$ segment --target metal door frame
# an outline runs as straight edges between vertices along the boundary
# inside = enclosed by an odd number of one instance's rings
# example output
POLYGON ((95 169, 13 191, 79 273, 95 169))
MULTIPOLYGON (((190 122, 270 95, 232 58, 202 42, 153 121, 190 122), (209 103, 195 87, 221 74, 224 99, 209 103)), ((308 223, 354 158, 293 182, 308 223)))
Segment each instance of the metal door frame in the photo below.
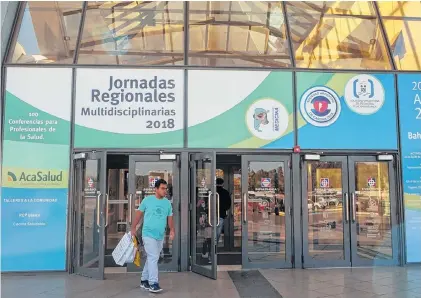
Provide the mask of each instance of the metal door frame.
MULTIPOLYGON (((372 156, 348 156, 349 182, 350 199, 351 237, 351 253, 352 265, 353 267, 364 266, 396 266, 400 264, 399 257, 399 236, 397 214, 398 210, 397 199, 397 194, 396 179, 393 161, 382 161, 377 160, 376 156, 370 155, 372 156), (353 216, 356 216, 355 202, 352 200, 352 196, 355 195, 356 187, 355 179, 356 175, 355 170, 355 164, 358 162, 365 162, 388 163, 389 192, 390 202, 390 207, 392 247, 393 254, 392 259, 387 260, 375 259, 374 260, 359 258, 357 251, 357 220, 353 221, 353 216)), ((393 156, 393 160, 397 157, 393 156)))
POLYGON ((347 156, 331 156, 328 155, 320 157, 320 160, 309 161, 302 159, 302 225, 303 247, 303 267, 306 268, 340 267, 351 267, 350 234, 349 220, 350 220, 349 206, 349 193, 348 160, 347 156), (309 162, 342 162, 342 190, 343 194, 342 201, 343 210, 342 215, 343 222, 344 258, 343 260, 315 260, 309 256, 308 225, 308 192, 307 188, 308 182, 308 168, 307 166, 309 162))
POLYGON ((77 195, 77 204, 75 204, 76 220, 75 235, 76 233, 75 242, 75 252, 76 254, 73 259, 73 266, 75 274, 101 280, 105 279, 104 278, 105 239, 105 228, 107 221, 106 217, 105 204, 107 192, 106 191, 106 151, 97 151, 93 152, 87 152, 75 154, 73 163, 80 163, 82 166, 85 162, 85 166, 80 167, 80 173, 75 173, 75 180, 73 184, 75 197, 77 195), (98 193, 96 208, 100 207, 100 211, 96 213, 99 217, 99 221, 97 217, 99 231, 98 248, 98 256, 94 259, 98 261, 98 268, 87 268, 80 264, 82 231, 82 220, 81 216, 82 200, 81 200, 85 178, 86 160, 99 160, 99 195, 98 193), (80 189, 75 189, 76 187, 80 187, 80 189), (76 183, 77 179, 80 184, 76 183))
POLYGON ((216 240, 217 232, 217 214, 216 210, 217 206, 216 201, 216 151, 211 152, 195 153, 190 155, 190 197, 191 199, 190 204, 191 214, 190 212, 191 240, 191 271, 196 273, 217 280, 217 245, 216 240), (211 269, 197 264, 197 237, 196 210, 197 212, 196 204, 197 200, 196 195, 196 161, 205 159, 209 159, 211 163, 211 192, 209 198, 209 203, 212 207, 210 211, 210 220, 213 224, 211 227, 212 231, 211 244, 211 269))
POLYGON ((292 195, 291 176, 292 172, 290 168, 291 156, 283 155, 241 155, 241 168, 242 210, 242 249, 241 247, 242 255, 242 269, 249 269, 257 268, 262 269, 269 269, 274 268, 278 269, 283 268, 292 268, 293 243, 292 226, 292 208, 293 204, 292 199, 292 195), (248 205, 248 168, 249 162, 284 162, 285 196, 284 200, 285 208, 285 230, 286 242, 285 246, 286 252, 285 260, 265 262, 250 262, 248 256, 248 223, 247 219, 248 205))
MULTIPOLYGON (((180 224, 180 166, 179 168, 180 157, 178 153, 175 160, 165 160, 161 159, 159 154, 151 154, 145 155, 133 154, 129 156, 129 176, 128 176, 129 210, 128 229, 131 230, 132 221, 135 217, 135 211, 136 191, 135 178, 136 162, 149 162, 153 163, 168 162, 173 162, 173 217, 174 221, 175 237, 172 243, 172 259, 170 263, 162 263, 158 265, 159 271, 164 272, 178 272, 180 268, 179 260, 180 256, 180 241, 181 237, 180 224)), ((139 272, 143 269, 132 264, 127 264, 127 272, 139 272)))

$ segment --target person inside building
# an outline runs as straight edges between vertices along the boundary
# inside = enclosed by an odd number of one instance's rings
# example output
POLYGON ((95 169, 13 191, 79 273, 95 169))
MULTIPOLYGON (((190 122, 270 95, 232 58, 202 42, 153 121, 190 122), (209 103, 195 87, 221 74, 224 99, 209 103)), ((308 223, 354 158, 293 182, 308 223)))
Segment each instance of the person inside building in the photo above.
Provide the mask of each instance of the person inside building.
POLYGON ((217 243, 218 243, 224 227, 224 222, 227 216, 228 211, 231 207, 231 197, 228 191, 223 187, 225 181, 221 178, 217 178, 216 181, 216 189, 219 196, 219 211, 220 218, 219 225, 217 228, 217 243))
MULTIPOLYGON (((224 227, 224 222, 227 216, 228 211, 231 207, 231 197, 228 191, 223 187, 224 181, 222 178, 216 178, 216 189, 219 196, 219 208, 219 224, 217 227, 217 243, 218 243, 224 227)), ((208 263, 211 263, 211 257, 210 253, 211 247, 211 238, 212 230, 208 223, 207 218, 208 207, 206 201, 202 199, 199 202, 197 206, 200 216, 200 225, 202 226, 204 234, 204 240, 202 252, 202 258, 208 259, 208 263)))

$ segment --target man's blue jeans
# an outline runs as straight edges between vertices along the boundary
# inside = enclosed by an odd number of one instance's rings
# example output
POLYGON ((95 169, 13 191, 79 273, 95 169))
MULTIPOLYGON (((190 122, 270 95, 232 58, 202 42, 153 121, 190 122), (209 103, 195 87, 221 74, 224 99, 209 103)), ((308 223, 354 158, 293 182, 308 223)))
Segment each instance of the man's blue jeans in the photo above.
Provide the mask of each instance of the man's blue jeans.
POLYGON ((158 240, 148 237, 143 237, 143 241, 145 253, 146 253, 147 257, 142 274, 141 281, 147 281, 151 284, 158 283, 158 263, 161 251, 163 247, 163 240, 158 240))
POLYGON ((217 243, 218 245, 219 241, 224 225, 224 218, 220 218, 219 226, 217 228, 217 243))

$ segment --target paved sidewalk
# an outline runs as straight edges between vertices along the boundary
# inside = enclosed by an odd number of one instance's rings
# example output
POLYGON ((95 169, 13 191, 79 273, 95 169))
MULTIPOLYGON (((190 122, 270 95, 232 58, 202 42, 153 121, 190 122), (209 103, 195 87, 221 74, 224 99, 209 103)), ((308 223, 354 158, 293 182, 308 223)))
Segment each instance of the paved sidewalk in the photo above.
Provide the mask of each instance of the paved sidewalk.
POLYGON ((421 298, 421 267, 411 267, 407 268, 396 267, 392 268, 329 269, 317 270, 261 270, 234 272, 218 272, 218 280, 214 281, 191 272, 185 273, 162 273, 160 282, 165 291, 159 294, 151 294, 139 288, 139 274, 119 274, 107 275, 107 280, 99 281, 64 273, 16 274, 3 274, 1 283, 2 287, 1 294, 2 298, 28 297, 33 298, 127 298, 150 297, 193 298, 241 298, 245 297, 268 298, 338 298, 342 297, 363 298, 421 298))

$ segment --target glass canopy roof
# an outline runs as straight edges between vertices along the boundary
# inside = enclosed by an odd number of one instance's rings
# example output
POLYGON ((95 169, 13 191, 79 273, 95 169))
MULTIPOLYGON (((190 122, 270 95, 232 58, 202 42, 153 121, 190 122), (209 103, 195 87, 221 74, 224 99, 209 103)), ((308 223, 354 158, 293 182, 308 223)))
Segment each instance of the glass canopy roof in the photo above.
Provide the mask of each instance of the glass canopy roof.
POLYGON ((104 2, 28 1, 22 9, 8 63, 19 64, 52 64, 117 65, 192 65, 206 67, 255 67, 332 69, 421 70, 421 1, 392 1, 384 2, 340 1, 292 2, 270 1, 197 1, 186 3, 179 1, 118 1, 104 2))

